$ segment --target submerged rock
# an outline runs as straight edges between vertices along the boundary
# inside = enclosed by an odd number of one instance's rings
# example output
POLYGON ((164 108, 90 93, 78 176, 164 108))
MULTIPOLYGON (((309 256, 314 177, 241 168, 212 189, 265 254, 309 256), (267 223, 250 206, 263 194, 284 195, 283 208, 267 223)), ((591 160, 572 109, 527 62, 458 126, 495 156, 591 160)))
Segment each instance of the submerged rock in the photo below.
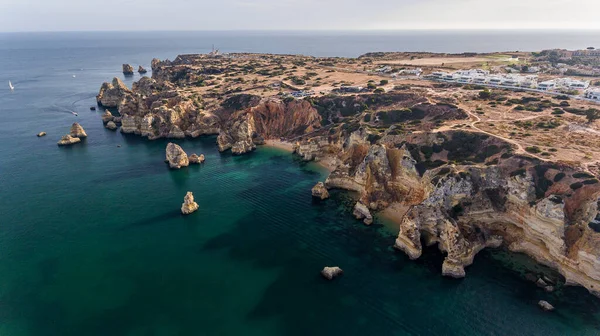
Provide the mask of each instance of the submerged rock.
POLYGON ((364 221, 363 221, 366 225, 370 225, 373 223, 373 219, 371 214, 368 208, 363 204, 359 202, 357 202, 354 208, 354 210, 353 215, 358 219, 364 219, 364 221))
POLYGON ((134 72, 134 67, 129 64, 123 64, 122 68, 123 72, 123 74, 128 75, 132 75, 134 72))
POLYGON ((106 110, 104 114, 103 114, 101 118, 102 118, 103 123, 107 123, 114 120, 114 116, 112 114, 109 110, 106 110))
POLYGON ((117 125, 112 121, 109 121, 105 126, 105 128, 112 130, 116 130, 117 129, 117 125))
POLYGON ((178 169, 189 165, 189 160, 187 155, 179 145, 173 143, 169 143, 166 148, 166 160, 169 164, 170 168, 174 169, 178 169))
POLYGON ((46 135, 46 132, 41 132, 37 134, 37 137, 42 137, 46 135))
POLYGON ((143 67, 140 65, 138 68, 138 73, 143 74, 147 73, 147 70, 143 67))
POLYGON ((343 274, 343 270, 339 267, 335 266, 336 267, 324 267, 322 271, 321 270, 321 275, 325 278, 329 280, 331 280, 343 274))
POLYGON ((184 202, 181 207, 181 210, 182 214, 187 215, 192 213, 198 210, 199 206, 194 200, 193 193, 188 191, 184 198, 184 202))
POLYGON ((76 123, 73 123, 70 130, 70 134, 72 137, 79 138, 84 138, 88 136, 83 128, 79 123, 75 122, 76 123))
POLYGON ((80 138, 76 137, 72 137, 71 135, 65 135, 59 140, 57 144, 60 146, 65 146, 70 145, 81 142, 80 138))
POLYGON ((553 311, 555 309, 553 305, 552 305, 548 302, 544 300, 540 300, 538 303, 539 306, 545 311, 553 311))
POLYGON ((312 196, 319 199, 323 200, 329 198, 330 196, 323 182, 318 182, 312 189, 312 196))

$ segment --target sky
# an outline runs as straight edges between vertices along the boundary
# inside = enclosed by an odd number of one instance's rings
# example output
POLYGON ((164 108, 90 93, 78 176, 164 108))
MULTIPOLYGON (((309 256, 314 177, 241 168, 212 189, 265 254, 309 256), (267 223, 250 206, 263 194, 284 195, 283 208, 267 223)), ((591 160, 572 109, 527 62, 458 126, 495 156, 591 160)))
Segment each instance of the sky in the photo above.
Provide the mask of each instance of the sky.
POLYGON ((178 30, 390 30, 413 29, 600 29, 600 0, 510 0, 496 1, 474 0, 247 0, 19 0, 0 0, 0 31, 115 31, 178 30))

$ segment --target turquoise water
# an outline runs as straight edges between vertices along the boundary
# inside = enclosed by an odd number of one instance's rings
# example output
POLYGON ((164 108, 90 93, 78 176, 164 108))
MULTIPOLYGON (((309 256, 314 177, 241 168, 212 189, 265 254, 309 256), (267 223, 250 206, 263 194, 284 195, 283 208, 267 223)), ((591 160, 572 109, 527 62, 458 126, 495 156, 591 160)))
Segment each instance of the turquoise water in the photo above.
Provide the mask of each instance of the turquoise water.
MULTIPOLYGON (((427 250, 423 258, 414 262, 391 248, 395 237, 392 226, 379 219, 370 228, 351 218, 354 194, 335 191, 327 202, 313 203, 309 189, 327 173, 314 164, 303 164, 284 151, 263 147, 249 156, 237 157, 217 152, 214 138, 176 141, 189 153, 206 154, 206 164, 172 171, 163 163, 166 141, 151 142, 103 129, 99 111, 89 111, 100 83, 120 74, 120 64, 133 59, 146 66, 152 57, 174 57, 166 52, 171 41, 157 39, 153 48, 96 48, 71 41, 69 49, 14 46, 0 46, 0 76, 14 80, 16 91, 0 90, 0 270, 0 335, 346 335, 599 335, 600 301, 580 288, 564 288, 550 295, 524 280, 524 268, 535 269, 529 259, 500 251, 480 253, 462 281, 440 276, 442 256, 436 249, 427 250), (80 122, 90 136, 82 144, 60 149, 55 143, 75 121, 80 122), (180 216, 179 209, 186 191, 193 191, 201 209, 188 217, 180 216), (327 264, 343 267, 345 276, 328 283, 318 272, 327 264), (542 298, 554 303, 558 311, 545 314, 535 303, 542 298), (49 134, 41 139, 34 136, 42 130, 49 134)), ((136 41, 118 40, 114 43, 125 46, 136 41)))

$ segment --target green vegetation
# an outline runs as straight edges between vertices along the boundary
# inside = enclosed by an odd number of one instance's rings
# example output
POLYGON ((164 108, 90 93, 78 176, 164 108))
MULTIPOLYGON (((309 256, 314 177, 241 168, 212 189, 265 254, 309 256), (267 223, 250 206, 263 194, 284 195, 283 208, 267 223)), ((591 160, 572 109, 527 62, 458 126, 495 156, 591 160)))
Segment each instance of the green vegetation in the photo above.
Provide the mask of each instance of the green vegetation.
POLYGON ((553 180, 554 182, 558 182, 562 180, 566 175, 566 174, 561 172, 557 174, 556 174, 553 180))
POLYGON ((536 146, 529 146, 531 147, 526 147, 525 150, 529 153, 536 154, 541 152, 540 148, 536 146))
POLYGON ((574 179, 575 178, 594 178, 594 176, 590 174, 582 172, 583 173, 576 173, 572 175, 574 179))
POLYGON ((572 190, 576 190, 582 187, 584 185, 580 182, 578 182, 571 184, 570 187, 572 190))
POLYGON ((390 82, 389 81, 384 79, 385 80, 381 80, 380 83, 380 85, 384 86, 382 85, 386 85, 390 82))

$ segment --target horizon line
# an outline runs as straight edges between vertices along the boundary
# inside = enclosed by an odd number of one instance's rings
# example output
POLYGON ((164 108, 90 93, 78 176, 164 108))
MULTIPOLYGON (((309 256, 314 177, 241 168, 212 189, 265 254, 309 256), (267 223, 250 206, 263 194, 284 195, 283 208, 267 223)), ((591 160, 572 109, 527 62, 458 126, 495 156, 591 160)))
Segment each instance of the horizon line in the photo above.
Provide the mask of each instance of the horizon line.
POLYGON ((526 28, 504 28, 500 27, 498 28, 420 28, 366 29, 275 29, 192 29, 188 30, 186 29, 181 30, 177 29, 149 30, 57 30, 33 30, 11 31, 0 31, 0 33, 92 33, 133 33, 156 32, 402 32, 419 31, 423 32, 428 31, 432 32, 455 31, 481 32, 502 31, 547 31, 551 32, 562 31, 584 31, 591 32, 600 31, 600 28, 550 28, 546 27, 526 28))

